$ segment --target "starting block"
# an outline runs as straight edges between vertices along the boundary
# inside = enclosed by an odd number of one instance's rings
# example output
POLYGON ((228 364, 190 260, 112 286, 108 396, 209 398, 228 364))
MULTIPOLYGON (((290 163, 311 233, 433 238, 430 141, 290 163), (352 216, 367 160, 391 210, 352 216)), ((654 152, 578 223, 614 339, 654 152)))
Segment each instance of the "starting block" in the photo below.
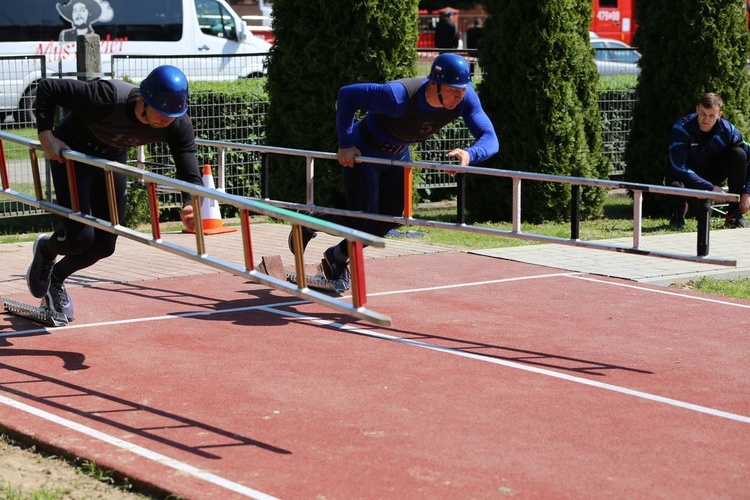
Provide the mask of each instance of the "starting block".
POLYGON ((259 268, 260 271, 271 276, 282 280, 286 279, 283 263, 280 255, 274 255, 272 256, 263 256, 259 268))
MULTIPOLYGON (((310 288, 327 291, 332 291, 338 293, 346 292, 349 288, 343 280, 333 280, 327 279, 322 273, 314 275, 306 275, 305 279, 306 285, 310 288)), ((294 283, 296 283, 296 272, 290 271, 285 271, 287 281, 294 283)))
POLYGON ((8 299, 3 299, 4 312, 17 316, 26 318, 41 324, 55 327, 64 326, 68 324, 67 318, 64 314, 50 310, 48 307, 42 306, 37 307, 21 302, 8 299))
MULTIPOLYGON (((284 269, 283 263, 280 255, 275 255, 271 256, 263 256, 258 267, 259 271, 270 276, 297 284, 297 276, 296 272, 284 269)), ((349 286, 342 280, 332 280, 325 278, 319 265, 317 269, 317 274, 313 275, 306 275, 305 280, 306 286, 310 288, 329 292, 342 293, 348 290, 349 286)))

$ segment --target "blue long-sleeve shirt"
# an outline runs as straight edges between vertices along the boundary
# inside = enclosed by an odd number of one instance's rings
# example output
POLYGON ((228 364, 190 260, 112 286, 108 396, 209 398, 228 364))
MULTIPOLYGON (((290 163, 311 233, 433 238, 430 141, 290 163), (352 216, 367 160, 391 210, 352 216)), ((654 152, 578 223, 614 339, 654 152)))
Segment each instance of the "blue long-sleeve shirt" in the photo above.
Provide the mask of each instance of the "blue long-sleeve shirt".
MULTIPOLYGON (((701 132, 696 113, 692 113, 677 120, 672 129, 669 148, 669 159, 672 176, 683 183, 685 187, 693 189, 712 190, 714 185, 706 179, 714 157, 731 147, 741 147, 750 159, 750 147, 736 127, 726 119, 720 118, 710 132, 701 132)), ((750 169, 744 186, 743 193, 750 193, 750 169)))
MULTIPOLYGON (((355 147, 356 137, 354 133, 355 121, 355 114, 359 109, 368 113, 364 119, 370 134, 378 141, 393 145, 402 145, 421 141, 439 131, 439 127, 428 131, 413 131, 421 138, 412 141, 404 140, 384 131, 377 119, 377 115, 393 118, 403 117, 409 106, 409 94, 405 85, 398 80, 383 84, 367 83, 354 84, 342 87, 338 94, 337 123, 339 148, 355 147)), ((482 108, 478 95, 472 88, 467 88, 464 98, 457 107, 457 114, 463 118, 467 127, 477 141, 465 150, 470 154, 470 163, 474 163, 487 159, 499 151, 499 142, 492 123, 482 108)), ((445 108, 436 108, 428 104, 425 95, 427 80, 425 79, 414 96, 418 112, 426 116, 445 112, 445 108)))

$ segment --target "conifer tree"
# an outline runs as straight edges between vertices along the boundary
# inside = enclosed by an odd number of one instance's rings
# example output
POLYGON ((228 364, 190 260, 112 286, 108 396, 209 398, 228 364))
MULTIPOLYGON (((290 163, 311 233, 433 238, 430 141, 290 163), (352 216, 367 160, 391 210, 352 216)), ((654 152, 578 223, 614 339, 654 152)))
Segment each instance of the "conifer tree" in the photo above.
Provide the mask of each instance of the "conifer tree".
MULTIPOLYGON (((484 76, 478 87, 483 106, 493 122, 500 141, 500 152, 485 165, 510 170, 518 170, 568 176, 607 178, 610 163, 601 155, 601 124, 598 108, 598 95, 595 87, 598 77, 588 33, 592 10, 590 0, 484 0, 483 4, 488 16, 478 50, 479 62, 484 76)), ((471 218, 475 220, 509 220, 511 212, 511 184, 509 180, 468 175, 466 199, 471 218)), ((570 185, 524 181, 522 189, 522 216, 525 221, 565 220, 570 214, 570 185)), ((604 192, 597 188, 584 188, 581 197, 583 216, 598 216, 601 212, 604 192)))
MULTIPOLYGON (((274 0, 272 25, 275 41, 269 61, 267 89, 270 103, 267 118, 267 145, 274 146, 336 153, 338 147, 335 123, 335 109, 338 90, 343 85, 360 82, 380 82, 414 76, 416 71, 416 55, 418 0, 274 0)), ((305 193, 304 175, 305 163, 303 158, 289 156, 271 155, 270 189, 272 198, 299 202, 304 201, 305 193)), ((344 197, 338 162, 316 160, 315 204, 329 206, 344 206, 344 197)))

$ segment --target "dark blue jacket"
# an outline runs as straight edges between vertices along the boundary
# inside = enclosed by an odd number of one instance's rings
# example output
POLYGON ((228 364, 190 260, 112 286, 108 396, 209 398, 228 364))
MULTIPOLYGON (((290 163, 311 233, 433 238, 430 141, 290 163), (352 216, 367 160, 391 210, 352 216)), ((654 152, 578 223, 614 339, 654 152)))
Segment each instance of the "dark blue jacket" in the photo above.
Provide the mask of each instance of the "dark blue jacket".
MULTIPOLYGON (((714 157, 731 147, 740 146, 750 158, 750 146, 733 124, 723 118, 719 119, 710 132, 705 133, 700 130, 696 112, 678 119, 672 129, 669 148, 669 157, 672 177, 682 182, 686 188, 708 190, 713 190, 713 184, 705 179, 708 175, 714 157)), ((750 169, 742 192, 750 194, 750 169)))

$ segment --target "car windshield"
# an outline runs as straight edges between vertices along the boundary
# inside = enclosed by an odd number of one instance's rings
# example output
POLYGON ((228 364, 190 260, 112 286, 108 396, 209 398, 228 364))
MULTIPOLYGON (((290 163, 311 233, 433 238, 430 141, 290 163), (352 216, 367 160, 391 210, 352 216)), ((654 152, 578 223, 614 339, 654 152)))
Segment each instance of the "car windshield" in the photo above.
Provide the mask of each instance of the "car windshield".
POLYGON ((617 62, 626 63, 632 63, 634 64, 638 62, 640 58, 639 54, 633 49, 609 49, 610 53, 610 59, 617 62))
POLYGON ((609 45, 603 41, 596 40, 591 42, 592 47, 594 47, 596 52, 595 57, 597 60, 631 64, 637 64, 640 58, 640 54, 636 50, 629 47, 622 47, 609 45))

